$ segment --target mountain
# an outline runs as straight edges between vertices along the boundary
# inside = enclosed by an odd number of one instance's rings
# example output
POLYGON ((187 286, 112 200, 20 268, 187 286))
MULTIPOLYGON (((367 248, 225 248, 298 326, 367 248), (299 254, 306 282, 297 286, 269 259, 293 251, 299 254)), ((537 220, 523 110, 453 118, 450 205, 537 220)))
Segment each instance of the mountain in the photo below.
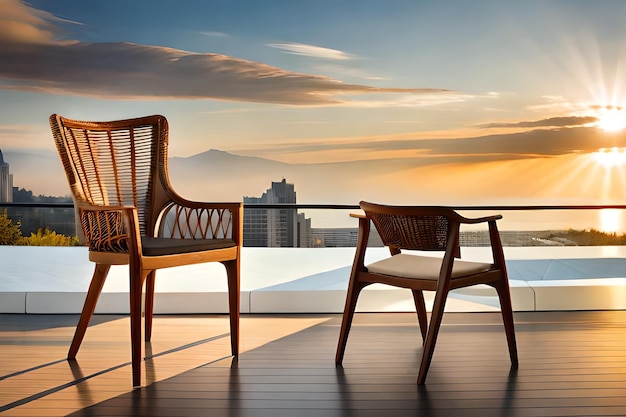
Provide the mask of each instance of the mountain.
POLYGON ((218 150, 213 149, 188 157, 171 157, 168 162, 170 175, 173 182, 178 179, 182 182, 197 180, 196 176, 201 173, 203 176, 220 177, 224 176, 229 177, 237 177, 241 175, 243 170, 248 174, 253 172, 258 175, 265 175, 269 173, 274 173, 291 169, 289 164, 256 157, 241 156, 218 150))
MULTIPOLYGON (((241 201, 244 196, 259 196, 270 187, 272 181, 280 181, 284 178, 289 182, 295 184, 299 202, 345 204, 354 204, 354 198, 350 198, 350 191, 363 187, 364 178, 381 171, 397 169, 400 163, 387 161, 370 161, 316 164, 290 164, 268 159, 238 155, 213 149, 188 157, 172 157, 168 160, 170 180, 177 191, 189 199, 213 201, 241 201)), ((4 159, 10 166, 10 171, 13 175, 14 186, 31 190, 36 195, 64 196, 70 194, 63 169, 57 154, 53 151, 19 151, 2 149, 4 159)))
MULTIPOLYGON (((189 199, 208 201, 241 201, 244 196, 258 197, 271 186, 271 182, 285 180, 296 185, 296 191, 299 203, 357 204, 362 199, 385 201, 396 201, 409 193, 412 201, 418 202, 425 193, 416 191, 430 182, 425 179, 436 176, 429 167, 433 160, 428 158, 387 159, 307 164, 291 164, 263 158, 238 155, 215 149, 187 157, 172 157, 168 160, 170 179, 177 192, 189 199)), ((15 186, 31 190, 36 195, 40 194, 58 196, 68 195, 69 191, 63 170, 57 154, 53 151, 47 152, 12 151, 3 149, 4 160, 9 163, 15 186)))
MULTIPOLYGON (((176 190, 187 198, 199 200, 220 200, 239 201, 245 196, 259 196, 270 187, 272 181, 280 181, 284 178, 289 182, 295 184, 299 203, 355 204, 367 195, 374 195, 381 191, 380 177, 385 177, 395 172, 418 167, 423 160, 417 159, 395 159, 307 164, 290 164, 262 158, 242 156, 213 149, 202 153, 185 158, 177 157, 170 158, 169 163, 170 179, 176 190)), ((383 185, 382 190, 389 188, 383 185)))
POLYGON ((271 185, 266 178, 273 178, 274 182, 280 180, 293 168, 288 164, 261 158, 242 156, 212 149, 205 152, 188 157, 173 157, 168 160, 170 180, 177 192, 190 199, 207 201, 216 200, 241 201, 244 196, 259 196, 271 185))

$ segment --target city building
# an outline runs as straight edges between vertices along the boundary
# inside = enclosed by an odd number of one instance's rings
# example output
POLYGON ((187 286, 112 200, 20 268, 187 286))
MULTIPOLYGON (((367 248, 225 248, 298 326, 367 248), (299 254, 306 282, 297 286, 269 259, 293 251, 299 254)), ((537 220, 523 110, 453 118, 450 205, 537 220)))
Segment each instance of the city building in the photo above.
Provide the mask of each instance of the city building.
POLYGON ((3 158, 2 152, 0 149, 0 202, 13 202, 13 177, 10 173, 10 168, 9 164, 5 162, 3 158))
MULTIPOLYGON (((309 229, 307 243, 308 241, 307 247, 354 247, 357 245, 358 233, 358 228, 315 228, 309 229)), ((373 247, 380 247, 384 246, 380 237, 375 228, 373 226, 370 231, 368 242, 368 246, 373 247)))
MULTIPOLYGON (((280 182, 272 182, 271 187, 260 197, 243 197, 244 207, 244 246, 253 247, 293 247, 312 248, 335 247, 356 247, 358 228, 311 228, 311 218, 306 218, 304 213, 298 213, 297 209, 285 208, 272 208, 254 207, 254 205, 273 204, 296 204, 296 194, 294 184, 287 183, 285 179, 280 182)), ((372 229, 368 246, 383 246, 382 242, 376 231, 372 229)))
MULTIPOLYGON (((296 194, 294 184, 287 183, 284 178, 281 182, 272 182, 271 187, 264 192, 261 197, 244 197, 243 201, 245 206, 244 211, 244 246, 259 247, 302 247, 299 237, 299 217, 296 209, 286 208, 269 209, 265 208, 254 208, 249 206, 256 204, 296 204, 296 194)), ((304 227, 306 230, 306 223, 304 219, 304 227)))

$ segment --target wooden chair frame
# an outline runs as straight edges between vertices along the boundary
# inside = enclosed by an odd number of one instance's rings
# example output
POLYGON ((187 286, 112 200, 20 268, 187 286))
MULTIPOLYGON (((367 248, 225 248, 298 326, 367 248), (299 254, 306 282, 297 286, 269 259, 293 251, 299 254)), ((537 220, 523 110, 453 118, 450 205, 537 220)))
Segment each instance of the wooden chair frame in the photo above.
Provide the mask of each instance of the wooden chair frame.
POLYGON ((243 231, 243 204, 239 202, 231 203, 210 203, 190 201, 179 196, 170 185, 167 169, 168 125, 165 117, 159 115, 106 122, 77 121, 53 114, 49 120, 56 146, 66 174, 86 243, 89 248, 89 260, 95 263, 95 269, 77 327, 68 354, 68 360, 74 360, 84 337, 111 265, 129 265, 130 285, 130 325, 133 386, 140 386, 142 352, 141 327, 143 290, 145 285, 145 341, 151 340, 156 269, 209 262, 221 262, 225 267, 227 276, 232 356, 239 353, 240 279, 240 261, 243 231))
MULTIPOLYGON (((358 241, 349 283, 336 355, 336 365, 342 364, 347 341, 359 294, 363 288, 374 283, 380 283, 410 289, 414 300, 423 341, 423 352, 417 382, 424 385, 432 358, 449 291, 478 284, 487 284, 495 289, 499 298, 512 368, 518 368, 518 359, 510 292, 503 249, 496 222, 503 217, 499 215, 471 219, 463 217, 450 208, 413 206, 390 206, 361 201, 360 206, 364 214, 351 215, 359 219, 358 241), (370 271, 374 264, 364 265, 370 229, 370 222, 374 224, 385 245, 389 247, 391 258, 408 250, 443 252, 438 273, 422 277, 417 269, 407 274, 393 275, 370 271), (460 261, 461 254, 459 242, 460 226, 464 224, 474 224, 488 222, 493 264, 483 264, 460 261), (435 296, 430 321, 428 323, 423 291, 435 291, 435 296), (473 273, 463 274, 455 270, 455 262, 459 265, 475 269, 473 273)), ((415 265, 419 265, 420 260, 432 260, 413 253, 415 265)))

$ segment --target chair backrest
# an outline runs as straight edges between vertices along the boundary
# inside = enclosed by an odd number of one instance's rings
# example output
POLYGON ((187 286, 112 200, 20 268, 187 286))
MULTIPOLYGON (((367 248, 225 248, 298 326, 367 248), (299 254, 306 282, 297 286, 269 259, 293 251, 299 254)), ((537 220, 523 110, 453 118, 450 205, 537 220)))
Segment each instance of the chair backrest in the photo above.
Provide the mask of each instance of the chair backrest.
POLYGON ((397 206, 391 206, 365 202, 361 201, 360 206, 367 217, 371 220, 385 245, 391 248, 412 250, 435 251, 442 251, 446 250, 451 225, 456 222, 459 216, 454 210, 443 207, 397 206))
POLYGON ((93 205, 132 206, 137 208, 141 235, 152 234, 156 220, 166 196, 169 185, 167 177, 167 165, 168 124, 166 118, 158 115, 110 122, 94 122, 73 120, 54 114, 50 118, 50 123, 56 145, 77 207, 83 202, 93 205))

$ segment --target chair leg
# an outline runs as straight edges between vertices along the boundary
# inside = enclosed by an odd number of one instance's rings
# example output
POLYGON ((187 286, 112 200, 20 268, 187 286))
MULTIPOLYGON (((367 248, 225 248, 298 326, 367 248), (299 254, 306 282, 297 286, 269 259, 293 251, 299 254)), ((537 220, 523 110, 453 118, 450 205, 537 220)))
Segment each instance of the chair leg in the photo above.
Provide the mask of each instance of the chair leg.
POLYGON ((447 291, 437 291, 435 297, 429 326, 423 349, 423 353, 417 381, 418 385, 423 385, 425 382, 432 358, 438 334, 442 320, 446 301, 447 299, 447 291))
POLYGON ((420 328, 423 342, 425 341, 427 333, 428 326, 427 319, 427 315, 424 298, 422 290, 412 290, 412 292, 415 304, 420 328))
POLYGON ((518 366, 518 357, 516 339, 514 327, 514 322, 510 290, 507 279, 503 278, 502 280, 494 285, 499 297, 501 312, 505 329, 512 367, 517 368, 518 366))
POLYGON ((234 357, 238 356, 239 352, 239 344, 240 332, 239 328, 240 318, 240 306, 241 302, 240 297, 240 261, 238 257, 236 260, 222 262, 226 268, 228 284, 229 300, 229 314, 230 322, 231 344, 231 352, 234 357))
POLYGON ((351 279, 347 293, 339 339, 337 348, 335 361, 336 365, 341 365, 344 355, 345 349, 353 318, 358 298, 361 291, 368 284, 358 283, 354 283, 352 279, 351 279))
POLYGON ((104 284, 106 278, 110 269, 110 265, 104 264, 96 264, 85 301, 83 307, 68 354, 67 359, 74 360, 84 337, 87 328, 95 310, 96 305, 104 284))
POLYGON ((145 301, 144 302, 144 326, 145 332, 144 339, 147 343, 151 340, 152 332, 153 318, 154 304, 155 282, 156 271, 154 270, 148 274, 146 281, 145 301))
POLYGON ((146 277, 151 271, 143 271, 134 266, 131 261, 130 272, 130 310, 131 344, 132 379, 134 387, 141 385, 141 372, 142 350, 141 326, 142 310, 143 285, 146 277))

